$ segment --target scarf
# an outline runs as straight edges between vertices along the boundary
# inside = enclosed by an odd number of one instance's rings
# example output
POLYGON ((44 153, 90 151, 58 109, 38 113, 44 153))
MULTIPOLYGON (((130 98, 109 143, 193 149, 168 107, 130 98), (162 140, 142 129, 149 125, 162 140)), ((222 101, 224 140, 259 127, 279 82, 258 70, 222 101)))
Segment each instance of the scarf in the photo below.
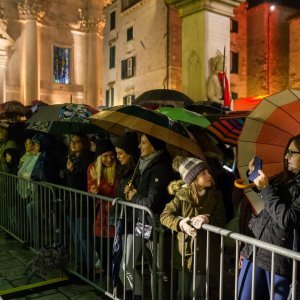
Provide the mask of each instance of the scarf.
POLYGON ((145 157, 141 157, 140 159, 139 166, 139 170, 141 174, 144 172, 144 171, 154 159, 164 152, 163 148, 162 150, 155 151, 155 152, 145 157))

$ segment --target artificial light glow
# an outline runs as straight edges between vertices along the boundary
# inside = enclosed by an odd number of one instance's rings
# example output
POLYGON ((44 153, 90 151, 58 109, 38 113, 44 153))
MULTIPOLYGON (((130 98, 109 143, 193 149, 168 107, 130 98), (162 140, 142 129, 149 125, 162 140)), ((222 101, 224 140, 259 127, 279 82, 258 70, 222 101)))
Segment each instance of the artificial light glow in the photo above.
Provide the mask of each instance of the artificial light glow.
POLYGON ((274 11, 276 7, 275 5, 271 5, 270 7, 270 11, 274 11))

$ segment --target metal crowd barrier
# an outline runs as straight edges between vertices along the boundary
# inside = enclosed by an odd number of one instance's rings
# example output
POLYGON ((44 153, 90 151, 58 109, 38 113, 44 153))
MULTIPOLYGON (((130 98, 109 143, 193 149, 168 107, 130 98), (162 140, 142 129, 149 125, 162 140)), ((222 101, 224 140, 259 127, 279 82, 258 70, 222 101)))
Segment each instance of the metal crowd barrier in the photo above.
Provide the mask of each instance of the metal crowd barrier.
MULTIPOLYGON (((141 299, 184 299, 183 294, 178 295, 178 271, 174 267, 174 259, 176 259, 176 233, 162 228, 154 215, 148 208, 128 202, 88 193, 52 184, 22 180, 15 176, 4 173, 0 173, 1 192, 0 197, 0 228, 37 252, 52 245, 58 245, 64 248, 67 254, 64 267, 68 272, 80 278, 112 299, 125 299, 126 289, 133 289, 133 295, 136 291, 141 295, 141 299), (138 212, 142 220, 141 228, 150 221, 153 225, 151 238, 147 240, 142 230, 143 237, 135 235, 135 227, 138 212), (123 250, 123 255, 113 250, 113 234, 119 234, 119 249, 123 250), (116 268, 116 259, 120 265, 120 277, 116 268), (94 228, 98 228, 96 237, 94 228), (128 243, 131 247, 125 247, 128 243), (122 226, 120 233, 120 222, 122 226), (129 263, 125 264, 126 259, 129 263)), ((234 278, 228 287, 233 290, 231 299, 238 299, 238 289, 237 285, 239 269, 239 255, 241 242, 253 245, 254 249, 253 261, 255 266, 256 248, 264 248, 271 252, 273 263, 275 255, 282 255, 293 259, 292 300, 296 299, 296 285, 297 263, 300 259, 299 253, 256 240, 252 238, 220 228, 205 223, 202 230, 206 231, 206 258, 205 299, 224 299, 224 278, 228 277, 224 262, 229 254, 224 242, 225 237, 235 241, 235 248, 233 252, 234 262, 234 278), (219 258, 217 296, 210 295, 210 268, 211 238, 214 234, 219 236, 219 258)), ((197 299, 195 292, 197 269, 193 268, 192 277, 193 294, 192 299, 197 299)), ((271 274, 271 290, 270 299, 273 299, 273 283, 274 271, 272 267, 271 274)), ((194 261, 197 260, 197 244, 194 242, 194 261)), ((184 290, 184 279, 181 283, 181 290, 184 290)), ((252 296, 256 287, 252 284, 252 296)))

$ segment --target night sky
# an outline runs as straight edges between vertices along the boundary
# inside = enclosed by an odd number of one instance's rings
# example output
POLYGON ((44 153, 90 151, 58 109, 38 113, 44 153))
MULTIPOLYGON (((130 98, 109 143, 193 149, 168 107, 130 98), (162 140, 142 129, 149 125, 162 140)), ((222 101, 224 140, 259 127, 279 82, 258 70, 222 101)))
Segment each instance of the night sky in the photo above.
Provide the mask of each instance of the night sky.
POLYGON ((266 2, 268 2, 281 5, 284 6, 295 8, 296 8, 300 9, 300 0, 248 0, 249 5, 249 9, 250 8, 259 4, 266 2))

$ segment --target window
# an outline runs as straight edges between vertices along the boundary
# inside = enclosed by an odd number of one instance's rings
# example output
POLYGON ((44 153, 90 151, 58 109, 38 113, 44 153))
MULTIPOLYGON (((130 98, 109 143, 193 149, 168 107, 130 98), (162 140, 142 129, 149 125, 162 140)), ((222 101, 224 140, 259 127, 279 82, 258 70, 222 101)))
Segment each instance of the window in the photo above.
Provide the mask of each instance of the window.
POLYGON ((123 11, 129 8, 135 4, 141 1, 142 0, 122 0, 122 11, 123 11))
POLYGON ((135 98, 135 95, 127 95, 123 97, 123 105, 130 105, 134 102, 135 98))
POLYGON ((131 27, 127 29, 127 41, 133 40, 133 27, 131 27))
POLYGON ((69 48, 65 48, 54 46, 53 51, 53 81, 54 83, 63 84, 70 84, 70 61, 71 49, 69 48))
POLYGON ((110 13, 110 31, 114 30, 116 27, 116 12, 114 11, 110 13))
POLYGON ((115 68, 115 54, 116 50, 115 46, 111 46, 113 47, 110 47, 109 54, 109 67, 110 69, 115 68))
POLYGON ((230 73, 233 73, 238 74, 238 53, 234 52, 231 51, 231 68, 230 73))
POLYGON ((238 33, 238 21, 231 19, 231 27, 230 29, 231 33, 238 33))
POLYGON ((106 90, 105 97, 105 99, 106 107, 110 107, 114 106, 114 89, 112 86, 110 89, 106 90))
POLYGON ((122 60, 121 65, 121 79, 124 79, 132 77, 135 75, 136 60, 135 57, 131 57, 125 60, 122 60))

